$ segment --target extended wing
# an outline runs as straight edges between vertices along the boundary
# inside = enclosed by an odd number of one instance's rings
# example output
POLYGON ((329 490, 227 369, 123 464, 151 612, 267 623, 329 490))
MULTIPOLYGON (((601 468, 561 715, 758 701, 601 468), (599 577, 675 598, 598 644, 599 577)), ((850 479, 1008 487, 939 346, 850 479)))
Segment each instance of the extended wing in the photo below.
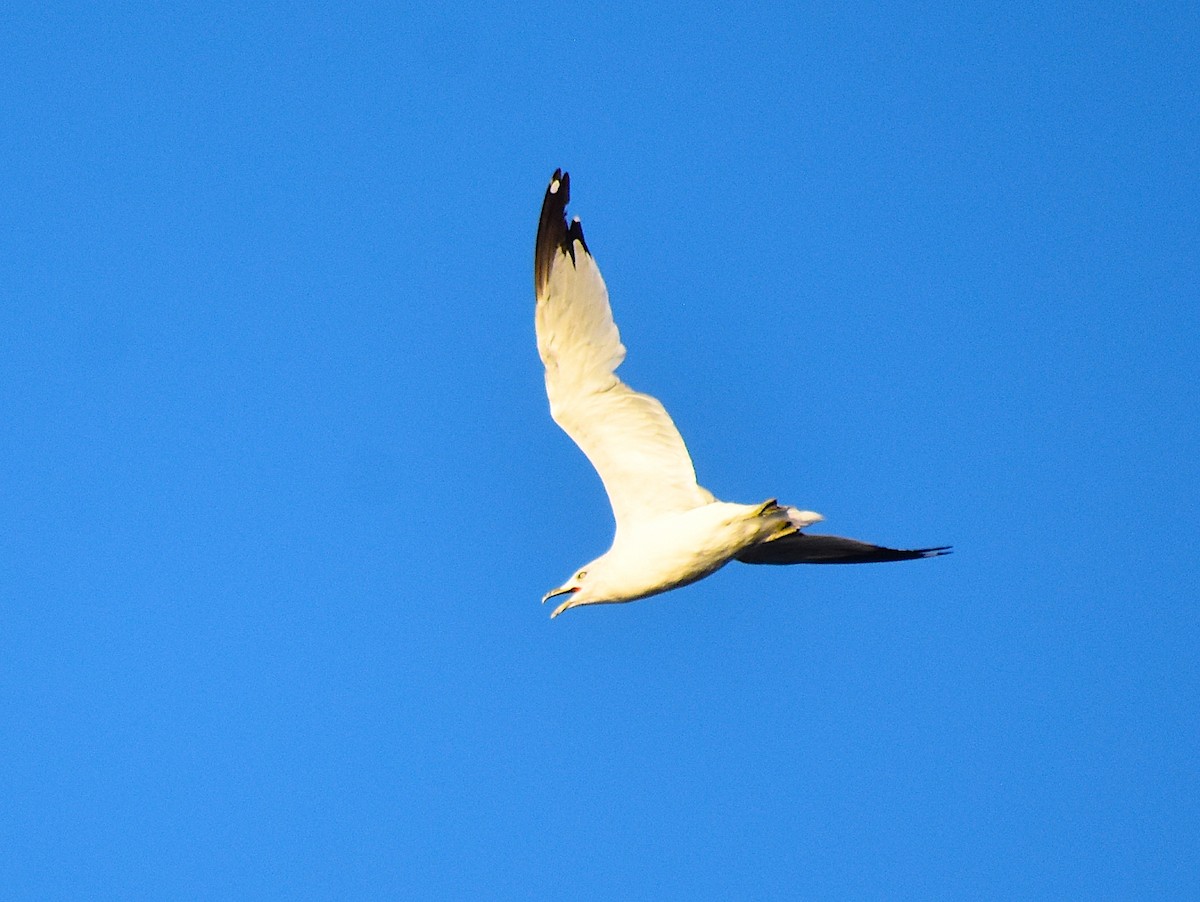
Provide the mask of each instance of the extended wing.
POLYGON ((712 501, 713 496, 697 484, 693 464, 680 434, 659 400, 629 388, 614 373, 625 356, 601 274, 586 244, 578 217, 568 225, 569 176, 557 169, 548 187, 540 216, 535 249, 536 332, 552 417, 588 457, 604 484, 618 527, 666 511, 685 511, 712 501))
POLYGON ((838 564, 901 561, 949 554, 951 549, 947 546, 919 549, 894 549, 836 536, 812 534, 797 532, 750 547, 737 555, 737 560, 750 564, 768 564, 785 565, 801 563, 838 564))

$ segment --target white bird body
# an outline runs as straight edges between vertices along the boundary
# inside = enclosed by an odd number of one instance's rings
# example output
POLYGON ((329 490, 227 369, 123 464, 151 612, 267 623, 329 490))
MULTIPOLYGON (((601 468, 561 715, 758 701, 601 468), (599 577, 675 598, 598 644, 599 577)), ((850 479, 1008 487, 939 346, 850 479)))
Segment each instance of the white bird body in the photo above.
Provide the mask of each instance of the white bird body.
POLYGON ((565 594, 570 596, 551 615, 582 605, 633 601, 686 585, 710 574, 735 558, 748 563, 843 563, 910 559, 947 553, 947 547, 903 551, 837 537, 806 535, 800 530, 824 518, 817 513, 778 506, 773 500, 751 505, 721 502, 697 483, 692 460, 676 427, 659 400, 627 387, 615 374, 626 353, 613 319, 604 282, 584 240, 578 218, 568 224, 564 214, 569 197, 569 176, 556 170, 545 195, 535 249, 536 332, 552 417, 586 454, 600 476, 610 500, 617 526, 612 547, 543 599, 565 594))
POLYGON ((557 607, 552 616, 582 604, 633 601, 689 584, 709 575, 726 564, 745 548, 796 530, 786 511, 772 501, 757 505, 713 501, 686 511, 662 513, 618 530, 610 550, 582 569, 589 593, 581 599, 577 593, 557 607), (594 595, 598 601, 584 600, 594 595))

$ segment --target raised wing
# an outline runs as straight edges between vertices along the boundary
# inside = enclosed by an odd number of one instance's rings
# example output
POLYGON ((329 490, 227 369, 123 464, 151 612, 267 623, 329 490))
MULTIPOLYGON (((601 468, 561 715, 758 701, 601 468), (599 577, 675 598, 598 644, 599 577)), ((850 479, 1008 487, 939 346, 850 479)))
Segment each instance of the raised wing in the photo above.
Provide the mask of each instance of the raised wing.
POLYGON ((618 527, 662 512, 687 510, 713 501, 713 496, 697 484, 693 464, 677 428, 658 399, 631 389, 614 374, 625 355, 600 272, 586 245, 578 217, 568 225, 565 214, 569 196, 569 176, 557 169, 545 194, 537 235, 534 266, 538 350, 545 367, 545 382, 553 419, 585 453, 603 481, 618 527))

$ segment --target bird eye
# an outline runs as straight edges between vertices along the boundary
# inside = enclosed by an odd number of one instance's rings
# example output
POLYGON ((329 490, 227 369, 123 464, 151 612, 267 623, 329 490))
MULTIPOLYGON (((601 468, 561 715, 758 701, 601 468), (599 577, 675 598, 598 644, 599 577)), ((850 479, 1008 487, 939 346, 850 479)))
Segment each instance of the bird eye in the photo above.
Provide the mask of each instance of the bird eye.
POLYGON ((576 575, 575 580, 583 580, 587 575, 587 570, 580 570, 576 575))

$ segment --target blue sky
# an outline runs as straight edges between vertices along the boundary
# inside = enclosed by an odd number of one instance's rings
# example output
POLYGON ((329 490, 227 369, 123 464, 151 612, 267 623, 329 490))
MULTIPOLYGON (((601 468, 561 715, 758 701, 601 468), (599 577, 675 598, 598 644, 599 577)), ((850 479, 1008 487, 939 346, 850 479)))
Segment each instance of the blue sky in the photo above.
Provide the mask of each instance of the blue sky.
POLYGON ((0 872, 13 899, 660 898, 1195 898, 1200 891, 1198 512, 1198 25, 1195 4, 753 4, 712 11, 680 5, 551 6, 521 3, 414 11, 410 5, 15 4, 1 12, 0 495, 7 527, 0 536, 0 872), (608 546, 613 525, 598 478, 549 417, 533 338, 532 244, 546 179, 564 166, 629 350, 623 378, 663 399, 690 444, 701 482, 730 501, 782 500, 826 514, 828 531, 897 546, 955 544, 949 559, 856 567, 729 567, 700 584, 637 604, 580 609, 551 623, 538 598, 608 546))

